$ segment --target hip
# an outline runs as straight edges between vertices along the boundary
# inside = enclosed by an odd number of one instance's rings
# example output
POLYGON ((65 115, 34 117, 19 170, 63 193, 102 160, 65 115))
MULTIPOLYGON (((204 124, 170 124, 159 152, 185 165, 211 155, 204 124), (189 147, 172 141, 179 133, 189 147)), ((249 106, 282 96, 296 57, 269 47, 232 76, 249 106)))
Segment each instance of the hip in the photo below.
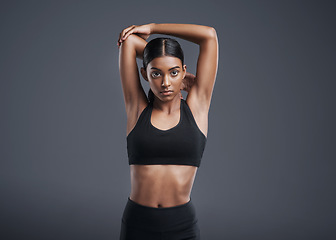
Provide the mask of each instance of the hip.
POLYGON ((160 208, 145 206, 138 203, 132 200, 128 196, 128 200, 124 209, 122 218, 122 222, 126 227, 141 229, 149 231, 158 232, 163 232, 174 231, 183 229, 187 229, 197 224, 198 220, 195 207, 191 199, 187 202, 183 204, 171 207, 164 207, 160 208))

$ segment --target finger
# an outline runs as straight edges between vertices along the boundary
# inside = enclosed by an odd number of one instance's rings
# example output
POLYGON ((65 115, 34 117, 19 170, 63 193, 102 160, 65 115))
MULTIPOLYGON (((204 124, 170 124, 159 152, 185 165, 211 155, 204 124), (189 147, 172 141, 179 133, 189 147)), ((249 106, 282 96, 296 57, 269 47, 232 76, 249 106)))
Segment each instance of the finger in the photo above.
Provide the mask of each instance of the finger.
POLYGON ((117 44, 119 47, 124 40, 122 38, 122 34, 121 32, 117 42, 117 44))
POLYGON ((118 42, 121 42, 121 37, 122 39, 123 34, 124 33, 120 32, 118 40, 118 42))
POLYGON ((128 27, 123 30, 122 33, 123 35, 127 32, 136 25, 132 25, 128 27))
POLYGON ((128 36, 134 32, 131 30, 130 31, 120 38, 118 42, 120 44, 127 39, 128 36))
POLYGON ((124 30, 122 35, 122 39, 126 39, 124 38, 127 33, 135 27, 135 25, 133 25, 125 29, 124 30))
POLYGON ((124 37, 121 39, 126 40, 127 38, 127 37, 135 32, 134 29, 135 28, 132 29, 126 33, 124 37))
POLYGON ((118 42, 122 41, 122 37, 124 36, 127 31, 129 31, 129 29, 130 29, 135 25, 132 25, 128 27, 124 29, 123 29, 119 35, 119 39, 118 42))

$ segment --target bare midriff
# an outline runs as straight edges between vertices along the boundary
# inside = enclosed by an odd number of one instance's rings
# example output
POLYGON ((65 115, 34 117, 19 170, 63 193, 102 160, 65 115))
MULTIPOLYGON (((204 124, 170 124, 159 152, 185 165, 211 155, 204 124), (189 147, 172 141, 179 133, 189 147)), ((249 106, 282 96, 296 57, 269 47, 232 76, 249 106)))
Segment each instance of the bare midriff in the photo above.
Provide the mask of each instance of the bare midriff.
POLYGON ((197 170, 197 166, 177 165, 130 165, 131 183, 131 188, 130 199, 139 204, 150 207, 160 208, 178 206, 187 203, 190 199, 190 195, 197 170))

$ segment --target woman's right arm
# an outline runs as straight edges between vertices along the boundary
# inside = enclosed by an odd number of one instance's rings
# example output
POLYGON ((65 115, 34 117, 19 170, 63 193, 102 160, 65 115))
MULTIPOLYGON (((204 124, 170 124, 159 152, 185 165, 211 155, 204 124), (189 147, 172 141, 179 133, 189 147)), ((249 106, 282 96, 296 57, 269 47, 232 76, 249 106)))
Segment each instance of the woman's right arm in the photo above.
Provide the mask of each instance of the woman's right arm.
POLYGON ((147 106, 148 100, 146 95, 141 84, 138 68, 136 60, 137 57, 142 59, 143 51, 147 43, 144 39, 134 34, 132 34, 122 43, 119 49, 119 69, 123 92, 126 111, 128 118, 136 119, 140 110, 147 106))

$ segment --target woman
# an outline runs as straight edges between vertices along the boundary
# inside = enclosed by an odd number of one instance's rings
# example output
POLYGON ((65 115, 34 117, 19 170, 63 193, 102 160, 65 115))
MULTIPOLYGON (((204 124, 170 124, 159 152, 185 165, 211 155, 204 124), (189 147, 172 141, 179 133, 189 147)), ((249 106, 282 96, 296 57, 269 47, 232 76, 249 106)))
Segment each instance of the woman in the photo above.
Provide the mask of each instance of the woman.
POLYGON ((217 71, 218 59, 218 41, 215 29, 211 27, 192 24, 159 24, 152 23, 143 25, 132 25, 121 32, 118 40, 119 54, 119 67, 127 116, 127 127, 126 136, 131 178, 131 192, 124 210, 121 226, 120 239, 152 240, 150 239, 200 239, 200 231, 194 206, 191 200, 190 195, 197 170, 200 164, 207 138, 208 114, 217 71), (182 49, 177 41, 171 38, 156 38, 147 43, 146 39, 152 34, 163 34, 175 36, 198 44, 200 50, 197 65, 196 76, 187 72, 182 49), (142 76, 150 85, 148 99, 140 82, 136 58, 143 59, 142 76), (181 90, 189 92, 185 101, 182 97, 181 90))

